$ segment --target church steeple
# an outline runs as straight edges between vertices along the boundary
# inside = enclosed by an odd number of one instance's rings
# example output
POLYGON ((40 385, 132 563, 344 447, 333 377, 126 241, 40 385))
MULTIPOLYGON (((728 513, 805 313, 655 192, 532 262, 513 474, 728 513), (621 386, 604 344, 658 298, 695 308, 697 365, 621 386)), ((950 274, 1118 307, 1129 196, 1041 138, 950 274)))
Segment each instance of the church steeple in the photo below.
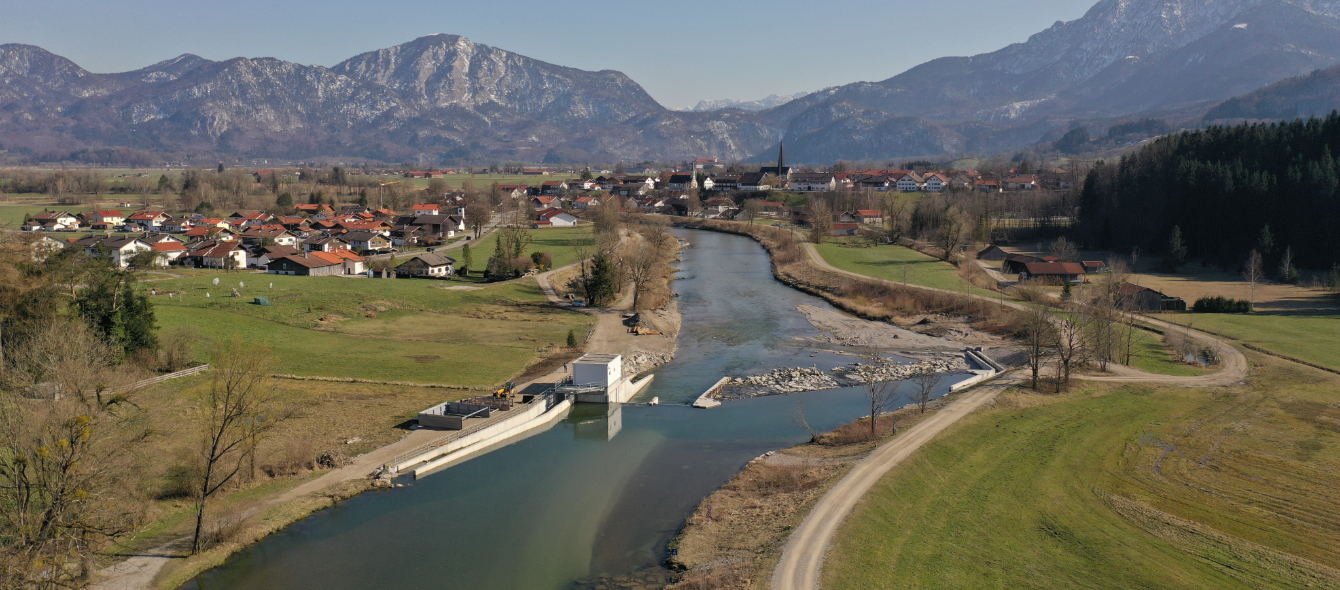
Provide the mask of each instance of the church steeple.
POLYGON ((779 142, 779 152, 777 164, 778 170, 778 176, 781 176, 785 174, 785 165, 784 146, 784 142, 779 142))

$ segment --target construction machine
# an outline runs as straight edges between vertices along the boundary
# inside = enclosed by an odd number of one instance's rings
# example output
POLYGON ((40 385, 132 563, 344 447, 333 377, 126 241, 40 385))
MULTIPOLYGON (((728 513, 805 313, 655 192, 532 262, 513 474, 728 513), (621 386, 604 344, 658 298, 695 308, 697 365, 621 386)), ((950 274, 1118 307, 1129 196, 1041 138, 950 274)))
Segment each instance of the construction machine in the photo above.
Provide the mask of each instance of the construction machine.
POLYGON ((493 393, 493 397, 500 398, 512 399, 515 394, 515 383, 510 381, 499 388, 493 393))

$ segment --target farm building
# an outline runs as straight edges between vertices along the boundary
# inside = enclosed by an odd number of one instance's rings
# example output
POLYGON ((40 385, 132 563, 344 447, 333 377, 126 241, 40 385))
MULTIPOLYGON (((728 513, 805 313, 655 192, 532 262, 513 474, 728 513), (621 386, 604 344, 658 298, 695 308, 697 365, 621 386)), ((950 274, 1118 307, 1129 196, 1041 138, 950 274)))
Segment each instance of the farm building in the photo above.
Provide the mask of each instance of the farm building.
POLYGON ((1118 295, 1122 304, 1128 305, 1130 309, 1141 311, 1186 311, 1187 307, 1186 303, 1182 298, 1169 296, 1153 289, 1130 283, 1123 283, 1118 290, 1118 295))
POLYGON ((1005 259, 1010 254, 996 245, 990 245, 977 253, 975 257, 979 260, 994 261, 1000 261, 1005 259))
POLYGON ((344 265, 342 261, 337 262, 321 256, 317 256, 315 252, 308 252, 300 255, 296 254, 282 257, 272 261, 266 266, 269 274, 295 275, 302 276, 323 276, 344 274, 344 265))
POLYGON ((1030 279, 1037 280, 1054 279, 1060 281, 1064 281, 1074 284, 1082 284, 1085 271, 1084 266, 1078 263, 1060 262, 1030 262, 1025 264, 1025 270, 1018 275, 1022 281, 1030 279))
POLYGON ((430 278, 449 277, 453 272, 456 259, 430 252, 417 255, 398 266, 395 270, 397 275, 409 277, 426 277, 430 278))

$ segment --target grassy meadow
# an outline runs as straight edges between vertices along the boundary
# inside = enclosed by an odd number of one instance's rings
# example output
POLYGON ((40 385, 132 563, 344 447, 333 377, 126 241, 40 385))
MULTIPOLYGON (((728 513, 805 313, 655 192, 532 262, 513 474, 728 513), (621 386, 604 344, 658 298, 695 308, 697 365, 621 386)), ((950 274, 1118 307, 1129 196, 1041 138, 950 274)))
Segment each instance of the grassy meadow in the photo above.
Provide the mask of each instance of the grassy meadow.
POLYGON ((1162 319, 1220 334, 1274 352, 1301 359, 1340 371, 1340 313, 1291 314, 1283 313, 1246 314, 1163 314, 1162 319))
POLYGON ((1089 384, 1056 397, 1008 391, 993 406, 971 414, 884 477, 844 523, 823 572, 824 588, 1272 588, 1337 587, 1340 558, 1340 512, 1334 499, 1340 476, 1340 406, 1336 406, 1340 377, 1249 352, 1255 371, 1247 386, 1215 390, 1089 384))
POLYGON ((816 246, 819 253, 829 264, 841 269, 877 278, 898 282, 904 282, 904 269, 907 273, 906 283, 957 291, 965 291, 967 283, 959 276, 957 268, 946 262, 903 246, 891 245, 882 245, 867 247, 847 247, 845 244, 868 243, 867 240, 852 238, 837 238, 816 246))
MULTIPOLYGON (((525 254, 538 251, 551 253, 555 268, 579 261, 574 248, 578 241, 592 238, 593 230, 591 225, 585 224, 572 228, 556 228, 531 230, 531 236, 535 239, 525 254)), ((471 270, 480 272, 484 270, 490 257, 496 249, 497 239, 496 235, 490 235, 485 237, 478 246, 472 246, 472 259, 471 270)), ((455 249, 448 254, 459 260, 461 250, 455 249)))
POLYGON ((278 371, 290 374, 446 384, 476 388, 487 387, 517 374, 541 352, 564 344, 569 328, 584 334, 590 324, 589 316, 550 308, 533 278, 485 285, 471 282, 405 279, 392 280, 334 277, 308 277, 198 271, 189 277, 147 281, 143 286, 161 293, 153 297, 160 331, 188 325, 211 337, 241 335, 244 339, 273 346, 279 361, 278 371), (273 305, 264 306, 251 303, 256 296, 267 297, 273 305), (229 297, 233 288, 238 288, 241 298, 229 297))

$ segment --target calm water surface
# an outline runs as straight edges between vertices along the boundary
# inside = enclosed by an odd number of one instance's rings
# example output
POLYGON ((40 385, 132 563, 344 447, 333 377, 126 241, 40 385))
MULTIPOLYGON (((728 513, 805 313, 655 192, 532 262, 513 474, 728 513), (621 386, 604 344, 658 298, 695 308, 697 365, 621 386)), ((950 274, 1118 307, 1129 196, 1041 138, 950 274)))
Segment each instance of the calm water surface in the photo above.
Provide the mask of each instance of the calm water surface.
POLYGON ((543 432, 419 480, 402 479, 403 488, 366 493, 315 514, 245 550, 188 583, 184 588, 207 590, 266 588, 352 590, 391 586, 414 589, 567 589, 575 579, 628 573, 661 563, 666 556, 666 545, 698 502, 734 475, 749 460, 768 451, 803 442, 807 437, 791 420, 798 399, 803 400, 810 424, 824 430, 864 414, 862 393, 853 388, 727 402, 709 411, 685 406, 723 375, 753 374, 784 366, 838 366, 852 359, 808 348, 802 339, 820 334, 794 309, 803 303, 828 308, 828 303, 786 287, 772 278, 766 253, 748 237, 678 229, 676 235, 689 241, 674 288, 680 295, 683 325, 676 359, 655 371, 656 379, 639 399, 658 397, 663 405, 579 406, 566 419, 543 432))

